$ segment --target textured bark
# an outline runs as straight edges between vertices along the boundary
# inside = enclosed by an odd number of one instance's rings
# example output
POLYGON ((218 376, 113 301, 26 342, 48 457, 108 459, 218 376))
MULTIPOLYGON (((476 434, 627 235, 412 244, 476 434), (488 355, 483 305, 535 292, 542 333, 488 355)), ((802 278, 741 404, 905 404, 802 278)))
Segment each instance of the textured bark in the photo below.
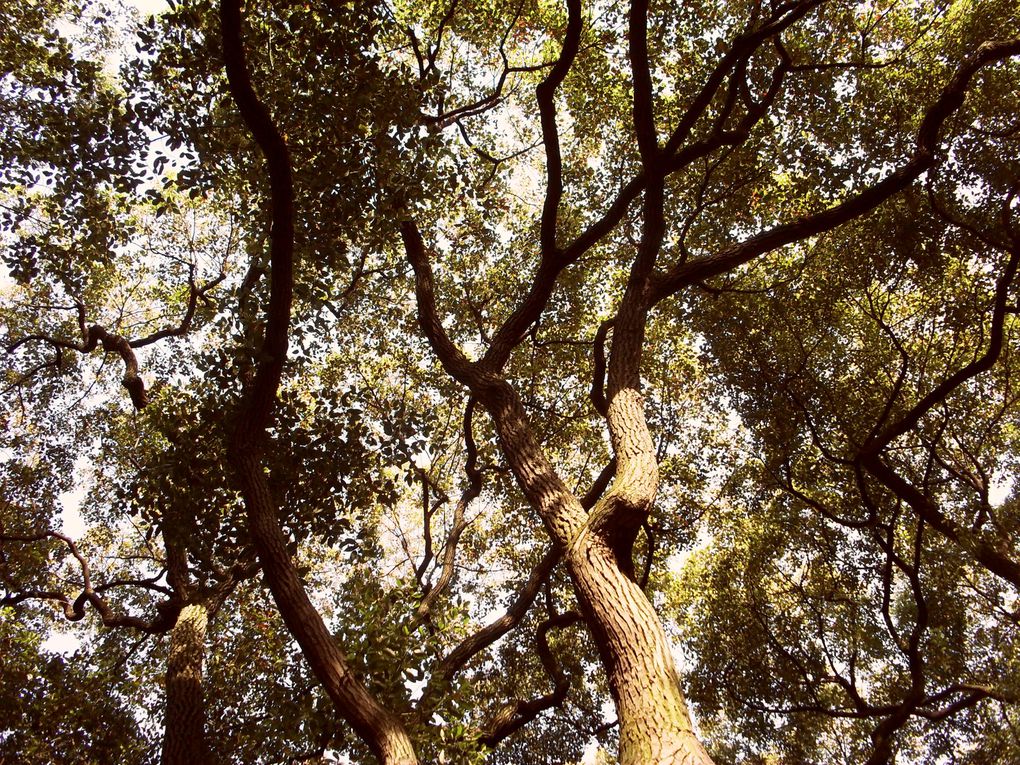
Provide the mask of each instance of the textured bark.
POLYGON ((625 291, 613 324, 612 348, 609 360, 604 413, 616 462, 615 480, 567 551, 567 560, 575 588, 604 665, 617 712, 620 729, 619 761, 623 765, 672 765, 682 763, 709 765, 712 761, 694 733, 667 638, 652 605, 634 580, 633 553, 635 537, 651 512, 659 482, 658 463, 641 396, 641 369, 650 299, 648 287, 664 238, 664 159, 656 135, 653 92, 647 45, 647 0, 633 0, 629 14, 628 45, 634 83, 633 120, 644 171, 649 180, 642 199, 642 230, 625 291))
MULTIPOLYGON (((654 500, 659 475, 637 385, 646 300, 642 289, 632 289, 621 313, 623 331, 613 339, 615 361, 610 362, 608 416, 617 462, 615 482, 590 514, 558 475, 538 441, 526 411, 513 386, 482 364, 471 363, 446 335, 435 307, 434 279, 423 242, 413 222, 403 224, 404 245, 415 271, 420 325, 447 371, 466 386, 491 415, 502 451, 531 506, 538 512, 556 548, 567 550, 567 561, 583 614, 597 644, 607 672, 621 724, 621 764, 711 763, 694 734, 665 634, 650 602, 630 576, 632 543, 654 500)), ((643 264, 638 279, 646 280, 647 264, 643 264)), ((651 203, 661 205, 661 194, 651 203)))
POLYGON ((593 531, 585 530, 569 551, 568 561, 577 593, 606 670, 619 721, 620 731, 619 762, 623 765, 671 765, 685 763, 709 765, 712 761, 694 734, 668 642, 654 609, 638 585, 619 568, 614 551, 593 531))
MULTIPOLYGON (((606 495, 595 505, 583 529, 569 545, 567 560, 577 593, 606 670, 620 725, 619 762, 624 765, 708 764, 712 762, 695 735, 668 642, 658 616, 633 576, 633 547, 637 532, 650 514, 658 486, 658 465, 640 391, 640 372, 648 307, 646 286, 663 237, 663 187, 660 181, 650 184, 644 199, 644 230, 624 297, 614 323, 612 350, 608 368, 606 419, 617 465, 615 480, 606 495)), ((643 153, 655 153, 654 139, 650 134, 643 153)), ((632 30, 631 41, 642 38, 632 30)))
POLYGON ((203 669, 206 631, 209 613, 205 604, 197 603, 183 607, 171 633, 169 657, 166 676, 166 707, 163 746, 161 761, 163 765, 206 765, 212 762, 205 735, 205 703, 203 685, 203 669))
POLYGON ((523 408, 509 385, 494 387, 488 396, 479 397, 493 416, 503 450, 523 490, 540 513, 555 541, 568 549, 567 562, 585 619, 594 637, 607 673, 620 724, 621 765, 666 765, 670 763, 712 763, 695 736, 666 636, 650 602, 631 576, 631 550, 640 519, 645 518, 657 483, 657 469, 651 449, 640 448, 647 436, 640 397, 631 388, 628 395, 617 394, 609 404, 622 412, 618 419, 619 448, 617 458, 629 454, 627 472, 620 473, 609 492, 588 515, 577 498, 567 490, 535 440, 523 408))
POLYGON ((270 292, 265 318, 265 333, 254 378, 248 386, 228 452, 245 504, 249 526, 264 575, 286 625, 299 644, 312 669, 343 718, 347 720, 384 765, 414 765, 417 761, 409 736, 400 718, 382 707, 354 675, 343 654, 308 597, 287 547, 287 539, 279 522, 276 504, 269 490, 262 457, 269 442, 266 430, 271 421, 288 348, 294 281, 294 190, 291 160, 286 141, 252 86, 242 41, 241 0, 222 0, 220 7, 224 63, 231 95, 264 156, 271 189, 270 292))

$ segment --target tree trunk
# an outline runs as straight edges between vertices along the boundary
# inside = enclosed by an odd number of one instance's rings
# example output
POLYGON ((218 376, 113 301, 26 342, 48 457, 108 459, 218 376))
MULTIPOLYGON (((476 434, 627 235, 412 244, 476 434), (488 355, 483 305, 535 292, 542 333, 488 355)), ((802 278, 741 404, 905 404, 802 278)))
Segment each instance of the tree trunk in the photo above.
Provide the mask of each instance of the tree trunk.
POLYGON ((579 501, 563 484, 536 442, 521 402, 509 384, 503 383, 482 391, 480 398, 493 417, 504 452, 524 492, 539 511, 554 541, 566 547, 566 558, 581 607, 605 665, 620 724, 620 765, 711 765, 712 761, 693 733, 689 713, 664 630, 648 598, 630 576, 632 548, 637 528, 646 516, 657 484, 657 468, 644 423, 639 394, 617 393, 610 403, 618 442, 616 452, 622 466, 611 489, 588 515, 579 501))
MULTIPOLYGON (((620 723, 620 765, 671 765, 683 763, 711 765, 712 761, 694 733, 672 654, 661 623, 646 595, 633 580, 633 545, 639 529, 652 511, 659 482, 658 461, 645 414, 640 375, 648 308, 646 286, 664 236, 663 208, 665 191, 661 180, 650 182, 643 199, 644 223, 642 237, 621 305, 614 322, 612 349, 608 367, 606 417, 617 468, 614 483, 592 510, 587 522, 570 544, 567 557, 577 593, 604 665, 620 723)), ((642 146, 642 156, 655 153, 654 129, 649 112, 644 117, 649 146, 642 146)), ((641 135, 640 104, 636 104, 635 121, 641 135)), ((639 36, 632 25, 631 44, 639 36)))
POLYGON ((205 707, 203 685, 203 669, 208 612, 206 604, 196 603, 183 607, 171 634, 170 653, 167 666, 165 727, 161 762, 165 765, 206 765, 212 762, 205 738, 205 707))
POLYGON ((605 666, 620 722, 620 762, 624 765, 669 765, 685 763, 710 765, 711 759, 693 734, 690 718, 665 633, 649 600, 631 578, 633 544, 638 530, 650 513, 658 483, 658 468, 640 393, 641 350, 647 313, 645 284, 662 236, 663 187, 660 181, 646 201, 658 223, 644 236, 646 240, 616 320, 608 380, 607 417, 617 469, 612 487, 590 514, 559 476, 542 447, 516 390, 494 369, 482 362, 471 362, 446 334, 435 301, 435 280, 423 242, 414 221, 405 221, 402 227, 405 249, 414 269, 420 326, 449 375, 466 386, 491 415, 502 451, 525 496, 541 518, 553 542, 564 549, 578 599, 605 666))
POLYGON ((310 600, 287 548, 287 541, 278 521, 276 507, 269 490, 259 454, 249 446, 234 443, 231 458, 238 477, 248 514, 249 525, 265 578, 287 628, 298 643, 311 668, 343 718, 347 720, 383 765, 417 765, 418 760, 406 728, 398 715, 383 707, 355 675, 343 653, 310 600))
POLYGON ((712 761, 694 734, 686 703, 666 636, 651 604, 639 586, 622 570, 610 545, 589 527, 574 542, 567 558, 577 593, 606 670, 619 721, 619 762, 623 765, 673 765, 683 763, 710 765, 712 761))

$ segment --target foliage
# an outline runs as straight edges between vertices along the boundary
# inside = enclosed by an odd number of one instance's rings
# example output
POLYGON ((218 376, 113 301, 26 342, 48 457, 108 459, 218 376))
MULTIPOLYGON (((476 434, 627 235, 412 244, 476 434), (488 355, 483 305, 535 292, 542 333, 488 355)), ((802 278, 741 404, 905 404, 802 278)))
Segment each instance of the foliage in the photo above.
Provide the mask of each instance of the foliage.
POLYGON ((66 657, 45 650, 40 644, 38 633, 12 616, 6 607, 0 615, 0 668, 4 677, 0 689, 0 706, 4 711, 3 729, 0 733, 0 756, 13 761, 29 763, 111 763, 142 760, 146 753, 146 742, 139 737, 130 700, 130 689, 111 680, 109 668, 92 666, 81 656, 66 657), (81 698, 92 699, 89 705, 82 705, 81 698))
MULTIPOLYGON (((405 762, 404 737, 423 762, 579 762, 587 750, 630 763, 686 726, 682 685, 715 762, 1013 761, 1020 758, 1016 642, 1018 562, 1016 307, 1020 23, 1012 1, 515 3, 500 0, 292 1, 243 8, 238 50, 231 47, 231 1, 184 0, 145 20, 108 3, 34 1, 0 13, 0 218, 4 432, 0 446, 0 642, 5 643, 2 748, 22 761, 154 761, 171 632, 182 605, 200 603, 213 617, 205 645, 205 731, 216 762, 314 762, 334 755, 405 762), (83 649, 62 659, 40 649, 40 631, 58 615, 78 623, 83 649), (84 531, 60 533, 70 507, 83 514, 84 531), (98 698, 96 710, 74 704, 76 687, 98 698)), ((688 735, 692 762, 709 758, 688 735)))

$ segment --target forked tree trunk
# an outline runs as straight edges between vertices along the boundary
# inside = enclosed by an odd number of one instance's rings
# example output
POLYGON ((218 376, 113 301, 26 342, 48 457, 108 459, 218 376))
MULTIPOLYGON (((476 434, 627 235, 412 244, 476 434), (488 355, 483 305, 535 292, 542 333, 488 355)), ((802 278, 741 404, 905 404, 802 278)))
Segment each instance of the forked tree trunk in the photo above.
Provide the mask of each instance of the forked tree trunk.
MULTIPOLYGON (((635 532, 647 514, 647 498, 653 496, 658 477, 653 455, 646 460, 635 457, 639 452, 648 457, 649 449, 632 449, 623 440, 616 453, 622 465, 612 488, 588 515, 576 497, 566 489, 535 440, 519 399, 508 384, 496 385, 481 399, 493 416, 504 452, 525 492, 539 510, 554 540, 567 545, 566 559, 586 622, 594 637, 607 675, 620 723, 620 765, 711 765, 712 760, 695 736, 670 647, 660 621, 646 595, 629 574, 635 532)), ((646 435, 639 395, 616 394, 612 408, 634 409, 630 419, 624 413, 616 417, 614 427, 626 431, 621 423, 632 419, 633 430, 646 435)))
MULTIPOLYGON (((606 671, 619 720, 621 765, 711 765, 712 761, 694 733, 672 654, 660 621, 646 595, 633 580, 632 550, 638 530, 651 514, 659 482, 658 461, 644 410, 640 373, 647 318, 647 283, 664 235, 663 211, 664 189, 661 180, 650 182, 643 199, 644 222, 641 240, 624 297, 614 322, 612 350, 608 367, 605 416, 617 465, 615 480, 570 544, 567 557, 573 580, 606 671)), ((654 127, 648 125, 649 143, 654 147, 654 127)), ((656 150, 642 146, 642 157, 656 150)), ((632 27, 632 38, 643 30, 632 27)))
POLYGON ((209 613, 206 604, 194 603, 183 608, 171 633, 170 651, 166 676, 166 707, 163 746, 161 761, 163 765, 206 765, 212 762, 205 735, 205 704, 203 684, 203 670, 206 633, 209 613))
POLYGON ((415 228, 408 226, 404 235, 416 271, 420 321, 435 350, 454 377, 467 384, 492 417, 503 452, 525 495, 540 515, 553 541, 564 548, 578 598, 606 669, 620 724, 620 764, 625 765, 710 765, 712 761, 692 731, 691 722, 664 630, 649 600, 629 576, 632 549, 636 531, 648 514, 658 480, 657 467, 643 414, 641 397, 635 389, 611 388, 610 411, 618 473, 612 488, 589 514, 560 478, 539 444, 519 396, 506 381, 484 371, 480 373, 452 346, 442 330, 434 309, 432 277, 415 228))

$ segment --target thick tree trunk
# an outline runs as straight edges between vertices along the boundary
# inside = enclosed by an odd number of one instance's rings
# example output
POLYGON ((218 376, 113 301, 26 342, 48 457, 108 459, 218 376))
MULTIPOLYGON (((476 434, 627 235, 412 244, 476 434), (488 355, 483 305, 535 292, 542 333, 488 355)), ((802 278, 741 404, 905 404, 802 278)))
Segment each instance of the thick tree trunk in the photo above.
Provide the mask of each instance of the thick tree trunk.
POLYGON ((641 397, 634 389, 614 390, 609 406, 619 468, 613 487, 588 515, 578 498, 567 489, 537 442, 523 405, 513 388, 504 381, 489 377, 476 381, 474 392, 493 418, 502 449, 525 494, 538 511, 554 541, 566 549, 566 558, 582 610, 600 651, 620 720, 620 762, 624 765, 710 765, 712 761, 694 735, 687 707, 665 633, 651 603, 630 576, 632 547, 637 529, 646 517, 658 482, 657 467, 644 420, 641 397))
POLYGON ((637 528, 646 516, 658 479, 642 414, 640 397, 630 392, 616 394, 609 407, 616 414, 617 454, 624 466, 607 495, 588 513, 563 484, 535 442, 521 402, 508 384, 490 388, 481 399, 493 416, 503 449, 521 485, 542 516, 553 538, 567 547, 566 559, 586 621, 595 639, 606 671, 620 722, 620 765, 709 765, 713 762, 696 738, 665 633, 649 599, 630 576, 632 547, 637 528))
MULTIPOLYGON (((612 349, 608 367, 606 418, 617 466, 615 480, 606 495, 595 505, 585 526, 569 545, 567 558, 578 595, 605 667, 620 723, 620 764, 625 765, 710 765, 712 761, 695 735, 666 635, 649 600, 633 579, 633 545, 639 529, 651 512, 659 483, 658 462, 644 410, 640 373, 647 318, 647 283, 663 238, 663 182, 653 180, 644 194, 644 231, 626 290, 614 323, 612 349)), ((644 122, 649 146, 642 145, 642 156, 655 154, 654 128, 649 113, 641 121, 637 103, 635 117, 640 139, 644 122)))
POLYGON ((596 641, 607 673, 620 721, 620 762, 624 765, 711 764, 711 759, 696 739, 664 630, 649 600, 631 578, 633 540, 651 510, 658 484, 658 468, 640 391, 641 352, 647 311, 645 283, 662 239, 663 186, 653 183, 645 205, 655 224, 647 231, 616 321, 608 376, 607 417, 617 469, 613 485, 590 514, 559 476, 544 451, 516 390, 485 362, 471 362, 447 335, 436 307, 434 277, 422 238, 412 220, 402 226, 405 248, 415 271, 420 326, 449 374, 469 388, 492 417, 502 451, 525 496, 541 518, 553 542, 564 550, 585 619, 596 641))
POLYGON ((681 763, 709 765, 712 761, 694 734, 686 703, 665 633, 651 604, 639 586, 621 569, 609 544, 593 531, 585 529, 571 548, 567 558, 576 589, 607 674, 620 725, 619 762, 623 765, 677 765, 681 763))
POLYGON ((171 634, 170 651, 166 676, 166 702, 165 725, 161 762, 165 765, 206 765, 212 762, 205 736, 205 704, 203 686, 203 669, 208 612, 206 605, 197 602, 183 607, 171 634))

